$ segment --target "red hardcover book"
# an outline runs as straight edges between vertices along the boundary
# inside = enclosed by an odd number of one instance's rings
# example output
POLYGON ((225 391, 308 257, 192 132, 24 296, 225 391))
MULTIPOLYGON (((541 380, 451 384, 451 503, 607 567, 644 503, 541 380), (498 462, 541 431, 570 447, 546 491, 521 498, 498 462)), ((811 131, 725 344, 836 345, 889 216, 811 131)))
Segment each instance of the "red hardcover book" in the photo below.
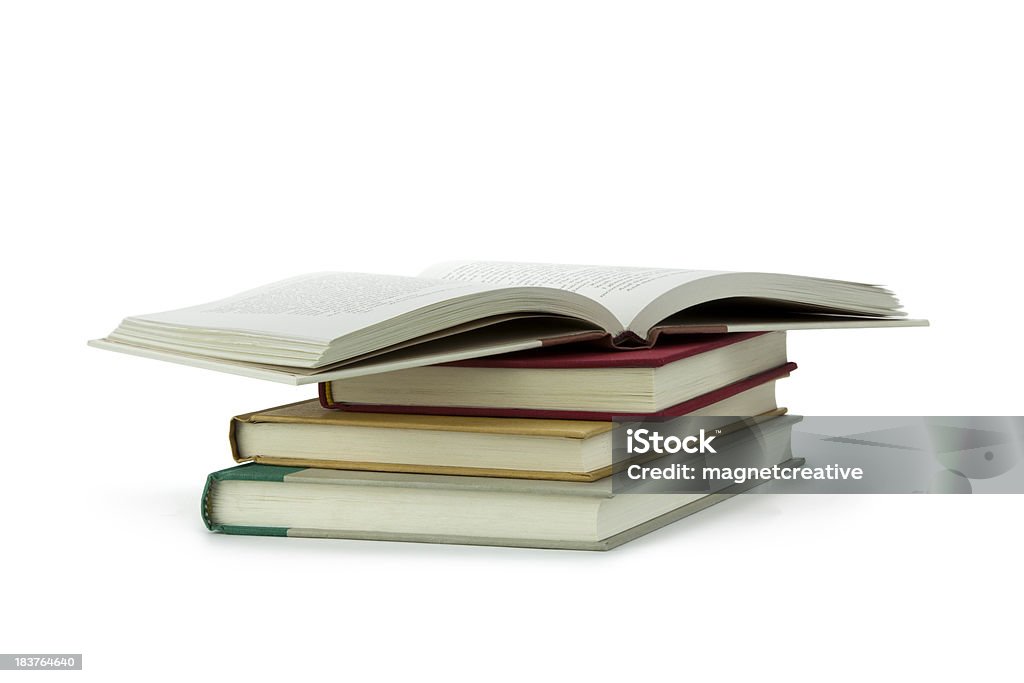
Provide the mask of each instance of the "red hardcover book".
MULTIPOLYGON (((566 346, 546 348, 456 362, 430 368, 418 368, 382 375, 319 384, 320 403, 326 408, 361 412, 593 420, 607 421, 614 417, 665 418, 688 414, 786 376, 797 367, 786 360, 784 333, 742 333, 689 337, 652 348, 621 351, 566 346), (552 405, 559 400, 546 396, 554 385, 556 393, 564 383, 576 384, 591 374, 571 371, 622 369, 626 374, 621 382, 604 380, 603 390, 607 399, 596 403, 617 402, 616 391, 628 392, 626 383, 637 376, 628 369, 645 368, 655 372, 676 371, 668 367, 697 370, 691 381, 688 375, 671 375, 676 384, 686 384, 670 395, 682 398, 650 410, 636 410, 552 405), (485 374, 466 385, 466 373, 452 372, 446 368, 477 369, 485 374), (484 395, 459 405, 467 386, 484 389, 484 395), (520 393, 519 405, 501 404, 509 387, 515 387, 520 393), (494 403, 486 403, 488 388, 499 387, 494 403), (526 380, 523 371, 555 371, 531 374, 526 380), (391 397, 402 397, 407 403, 391 402, 391 397), (435 387, 452 387, 449 393, 435 387)), ((667 377, 662 375, 660 385, 666 384, 667 377)))
POLYGON ((671 418, 689 414, 769 382, 786 377, 798 367, 796 363, 790 362, 771 370, 755 375, 658 412, 646 413, 632 413, 565 410, 550 410, 511 408, 490 408, 447 406, 412 406, 350 403, 331 401, 328 383, 320 383, 319 388, 320 403, 326 408, 358 412, 436 415, 449 415, 477 417, 498 417, 609 421, 617 418, 626 419, 652 419, 671 418))

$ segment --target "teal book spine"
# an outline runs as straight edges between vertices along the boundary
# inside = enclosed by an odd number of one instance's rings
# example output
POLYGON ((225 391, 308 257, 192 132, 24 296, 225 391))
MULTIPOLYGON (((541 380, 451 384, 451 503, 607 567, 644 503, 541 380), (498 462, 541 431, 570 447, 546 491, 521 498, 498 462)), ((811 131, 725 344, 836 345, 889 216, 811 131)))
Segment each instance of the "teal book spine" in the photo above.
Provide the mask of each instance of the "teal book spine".
POLYGON ((219 481, 249 481, 282 482, 287 475, 300 471, 305 468, 299 467, 277 466, 252 463, 247 463, 208 474, 201 500, 201 514, 205 525, 210 531, 237 535, 286 536, 288 529, 281 527, 257 527, 216 524, 212 521, 210 511, 210 498, 212 490, 219 481))

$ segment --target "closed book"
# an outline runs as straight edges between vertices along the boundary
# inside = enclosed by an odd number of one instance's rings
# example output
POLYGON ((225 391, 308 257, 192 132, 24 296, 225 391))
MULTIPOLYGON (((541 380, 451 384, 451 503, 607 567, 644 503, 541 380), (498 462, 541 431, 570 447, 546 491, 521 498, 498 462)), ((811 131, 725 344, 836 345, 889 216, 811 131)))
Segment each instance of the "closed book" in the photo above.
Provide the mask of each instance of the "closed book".
MULTIPOLYGON (((721 501, 753 484, 724 486, 704 492, 648 492, 642 483, 623 491, 612 477, 594 482, 537 481, 522 479, 358 471, 261 465, 252 463, 210 474, 202 497, 202 516, 209 529, 230 534, 407 541, 575 549, 606 550, 721 501)), ((786 417, 769 420, 753 428, 720 437, 719 454, 738 447, 744 440, 757 445, 757 464, 767 466, 790 462, 790 429, 795 420, 786 417)))
MULTIPOLYGON (((612 421, 485 417, 353 412, 324 409, 315 399, 238 416, 231 420, 230 440, 235 461, 267 464, 355 470, 448 474, 575 481, 593 481, 609 475, 613 470, 612 421)), ((780 414, 775 398, 775 381, 766 381, 691 412, 702 417, 705 428, 722 428, 742 417, 780 414)))
POLYGON ((661 344, 653 348, 621 351, 573 347, 556 347, 320 383, 320 399, 325 407, 364 412, 386 412, 430 414, 604 420, 614 417, 672 417, 690 413, 760 384, 786 375, 797 367, 787 361, 785 332, 703 335, 661 344))

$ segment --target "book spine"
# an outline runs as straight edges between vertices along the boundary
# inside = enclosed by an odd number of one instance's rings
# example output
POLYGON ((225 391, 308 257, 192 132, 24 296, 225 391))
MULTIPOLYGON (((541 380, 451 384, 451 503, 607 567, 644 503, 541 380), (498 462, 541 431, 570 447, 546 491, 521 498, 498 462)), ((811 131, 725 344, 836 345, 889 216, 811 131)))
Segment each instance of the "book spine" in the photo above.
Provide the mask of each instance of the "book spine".
POLYGON ((287 529, 274 527, 251 527, 217 524, 212 519, 212 504, 218 482, 225 480, 235 480, 283 482, 288 475, 307 468, 301 467, 268 466, 251 463, 214 472, 208 475, 201 496, 201 517, 206 527, 211 531, 239 535, 252 535, 283 536, 287 535, 287 529))
POLYGON ((216 473, 212 473, 207 476, 201 498, 201 516, 204 523, 208 530, 213 531, 221 531, 212 522, 210 514, 210 499, 212 491, 215 485, 216 477, 216 473))
POLYGON ((246 458, 241 455, 238 448, 237 439, 237 431, 238 425, 242 420, 238 417, 234 417, 230 420, 228 437, 232 458, 237 462, 241 463, 249 460, 251 458, 246 458))
POLYGON ((343 406, 334 402, 331 394, 331 382, 318 382, 318 397, 321 406, 326 409, 341 409, 343 406))

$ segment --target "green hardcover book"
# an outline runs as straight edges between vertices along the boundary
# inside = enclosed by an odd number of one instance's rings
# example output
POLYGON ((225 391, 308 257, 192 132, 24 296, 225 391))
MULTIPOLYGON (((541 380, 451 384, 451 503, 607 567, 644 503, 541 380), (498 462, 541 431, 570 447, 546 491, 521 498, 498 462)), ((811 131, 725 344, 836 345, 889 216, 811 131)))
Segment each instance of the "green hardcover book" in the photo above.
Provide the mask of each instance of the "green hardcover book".
MULTIPOLYGON (((202 501, 203 519, 210 530, 231 534, 377 540, 593 550, 607 550, 722 501, 748 487, 733 486, 710 493, 661 493, 621 492, 621 482, 610 477, 594 482, 578 482, 291 467, 248 463, 209 474, 202 501)), ((799 418, 776 418, 757 430, 768 465, 789 462, 790 427, 799 418)))

